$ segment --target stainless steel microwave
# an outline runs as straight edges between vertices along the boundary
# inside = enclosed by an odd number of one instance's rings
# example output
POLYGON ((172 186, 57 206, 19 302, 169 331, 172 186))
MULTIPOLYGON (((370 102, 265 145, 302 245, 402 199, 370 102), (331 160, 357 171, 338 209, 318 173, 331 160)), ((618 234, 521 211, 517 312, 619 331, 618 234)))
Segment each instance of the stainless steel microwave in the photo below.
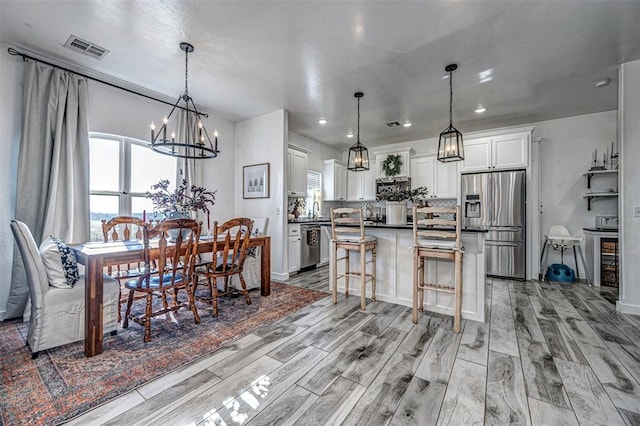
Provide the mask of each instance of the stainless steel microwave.
POLYGON ((389 188, 394 189, 411 189, 411 178, 406 176, 399 177, 395 177, 381 178, 376 179, 376 195, 380 194, 384 190, 389 188))

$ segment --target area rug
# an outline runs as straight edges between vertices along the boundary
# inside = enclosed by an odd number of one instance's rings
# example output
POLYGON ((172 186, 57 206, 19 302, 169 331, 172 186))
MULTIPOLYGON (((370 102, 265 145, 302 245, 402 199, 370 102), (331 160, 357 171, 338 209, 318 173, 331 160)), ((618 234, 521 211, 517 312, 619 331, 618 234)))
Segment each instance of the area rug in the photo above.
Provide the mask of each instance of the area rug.
MULTIPOLYGON (((0 324, 0 424, 11 425, 58 424, 213 352, 217 349, 324 297, 325 293, 272 282, 270 297, 261 297, 258 290, 250 291, 252 304, 247 306, 243 297, 224 297, 219 299, 219 316, 214 319, 210 306, 198 303, 202 323, 195 325, 190 311, 180 310, 169 319, 157 318, 152 323, 152 340, 144 344, 142 327, 130 321, 128 329, 119 329, 117 335, 104 338, 104 353, 89 359, 84 356, 84 342, 78 342, 41 352, 40 357, 33 361, 25 344, 28 325, 17 321, 0 324)), ((144 300, 136 302, 140 310, 144 300)))

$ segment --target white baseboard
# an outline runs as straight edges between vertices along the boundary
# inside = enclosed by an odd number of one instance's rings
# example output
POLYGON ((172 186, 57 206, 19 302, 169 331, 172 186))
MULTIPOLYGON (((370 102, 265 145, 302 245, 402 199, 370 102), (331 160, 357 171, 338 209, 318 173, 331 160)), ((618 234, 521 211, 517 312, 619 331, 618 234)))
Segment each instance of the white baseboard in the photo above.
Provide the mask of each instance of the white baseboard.
POLYGON ((6 313, 6 310, 2 310, 1 312, 0 310, 0 321, 4 321, 6 313))
POLYGON ((638 305, 625 304, 620 302, 621 301, 616 301, 616 308, 619 312, 627 314, 640 315, 640 306, 638 305))
POLYGON ((272 281, 283 282, 288 280, 290 276, 289 273, 276 273, 272 272, 270 276, 272 281))

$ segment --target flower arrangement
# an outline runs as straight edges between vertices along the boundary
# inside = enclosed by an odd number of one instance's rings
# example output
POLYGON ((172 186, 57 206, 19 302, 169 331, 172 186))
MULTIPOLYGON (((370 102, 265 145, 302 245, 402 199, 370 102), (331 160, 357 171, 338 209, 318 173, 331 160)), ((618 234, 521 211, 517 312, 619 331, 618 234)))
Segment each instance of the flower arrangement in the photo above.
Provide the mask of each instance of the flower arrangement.
POLYGON ((377 195, 376 200, 379 201, 393 201, 397 202, 402 201, 409 201, 414 202, 418 200, 426 198, 429 192, 427 186, 422 186, 414 189, 392 188, 385 188, 377 195))
POLYGON ((173 191, 169 191, 170 180, 164 179, 151 186, 152 191, 147 191, 145 194, 146 198, 150 198, 154 205, 154 210, 165 215, 170 212, 181 211, 192 211, 196 212, 200 210, 205 213, 209 213, 209 206, 215 205, 215 195, 217 191, 210 192, 205 188, 194 185, 188 186, 187 181, 183 180, 181 184, 173 191))

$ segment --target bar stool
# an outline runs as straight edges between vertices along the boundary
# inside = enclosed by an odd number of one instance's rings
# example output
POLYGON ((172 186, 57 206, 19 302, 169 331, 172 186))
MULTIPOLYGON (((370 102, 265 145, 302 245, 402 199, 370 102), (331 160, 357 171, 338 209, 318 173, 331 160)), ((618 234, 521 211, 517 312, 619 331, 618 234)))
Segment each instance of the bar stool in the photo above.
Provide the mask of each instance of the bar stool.
POLYGON ((568 248, 573 248, 573 252, 576 269, 576 277, 579 276, 579 271, 578 260, 576 254, 576 248, 584 268, 588 284, 592 284, 583 254, 581 246, 583 238, 572 236, 567 228, 562 225, 553 225, 550 229, 548 233, 544 235, 545 240, 541 254, 539 277, 543 281, 545 278, 548 265, 549 248, 551 247, 561 252, 561 263, 564 263, 564 253, 568 248))
POLYGON ((418 311, 424 311, 424 290, 454 294, 454 333, 460 333, 460 327, 462 300, 462 276, 463 248, 461 244, 461 209, 458 205, 456 208, 436 207, 413 208, 413 227, 414 243, 412 247, 413 255, 413 306, 412 317, 413 323, 417 323, 418 317, 418 311), (425 260, 430 258, 440 260, 452 260, 454 264, 454 284, 430 283, 425 283, 425 260))
POLYGON ((375 266, 376 258, 376 241, 375 237, 365 235, 364 230, 362 208, 331 208, 332 241, 331 239, 333 254, 332 266, 333 270, 333 281, 332 285, 333 303, 337 304, 337 283, 339 278, 345 278, 345 297, 349 296, 349 277, 359 278, 361 285, 361 309, 366 310, 366 282, 371 281, 372 293, 371 299, 375 302, 376 282, 375 266), (350 271, 350 251, 356 251, 360 253, 359 271, 350 271), (344 260, 344 273, 338 274, 338 260, 344 260), (338 249, 343 249, 345 253, 344 257, 338 258, 338 249), (367 251, 371 251, 371 260, 366 261, 367 251), (370 273, 366 271, 366 264, 371 264, 370 273))

